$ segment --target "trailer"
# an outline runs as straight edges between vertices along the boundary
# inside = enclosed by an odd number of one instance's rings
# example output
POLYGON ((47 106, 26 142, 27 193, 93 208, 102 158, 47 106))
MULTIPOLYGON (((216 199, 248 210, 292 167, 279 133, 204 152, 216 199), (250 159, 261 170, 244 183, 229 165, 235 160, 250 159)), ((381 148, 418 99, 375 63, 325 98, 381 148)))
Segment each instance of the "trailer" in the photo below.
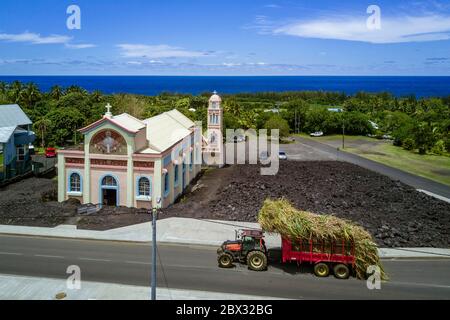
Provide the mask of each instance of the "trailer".
MULTIPOLYGON (((308 263, 313 265, 315 275, 319 277, 328 277, 332 271, 335 277, 339 279, 347 279, 353 273, 355 264, 355 248, 354 243, 345 240, 331 241, 307 239, 301 239, 294 241, 282 237, 281 240, 282 245, 281 250, 282 251, 281 262, 284 263, 296 262, 298 265, 308 263)), ((233 241, 225 241, 217 251, 219 267, 226 268, 232 267, 234 262, 244 263, 248 265, 249 269, 256 271, 261 271, 266 270, 268 259, 268 251, 265 245, 263 230, 241 230, 236 233, 236 239, 233 241)))
POLYGON ((282 238, 282 263, 295 262, 299 265, 303 263, 309 263, 314 265, 314 272, 317 277, 326 277, 330 274, 330 270, 333 270, 334 277, 341 279, 347 279, 354 269, 355 261, 354 248, 354 244, 343 240, 339 241, 318 241, 301 239, 296 241, 292 241, 286 238, 282 238))

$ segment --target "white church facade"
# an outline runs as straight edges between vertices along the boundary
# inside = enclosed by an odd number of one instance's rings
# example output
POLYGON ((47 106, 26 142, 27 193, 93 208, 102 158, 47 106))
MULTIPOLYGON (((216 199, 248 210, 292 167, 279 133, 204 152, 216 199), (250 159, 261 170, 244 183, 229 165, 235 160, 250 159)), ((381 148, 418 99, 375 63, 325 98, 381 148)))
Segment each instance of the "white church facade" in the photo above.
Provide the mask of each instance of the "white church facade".
POLYGON ((58 201, 62 202, 71 198, 77 199, 83 204, 94 204, 143 208, 166 207, 172 204, 183 192, 200 172, 204 153, 220 157, 222 149, 222 113, 220 97, 216 93, 209 99, 207 136, 203 137, 202 128, 176 109, 145 120, 140 120, 125 113, 115 116, 110 111, 111 106, 107 106, 108 110, 103 118, 79 130, 84 136, 84 145, 82 150, 59 150, 58 155, 58 201))

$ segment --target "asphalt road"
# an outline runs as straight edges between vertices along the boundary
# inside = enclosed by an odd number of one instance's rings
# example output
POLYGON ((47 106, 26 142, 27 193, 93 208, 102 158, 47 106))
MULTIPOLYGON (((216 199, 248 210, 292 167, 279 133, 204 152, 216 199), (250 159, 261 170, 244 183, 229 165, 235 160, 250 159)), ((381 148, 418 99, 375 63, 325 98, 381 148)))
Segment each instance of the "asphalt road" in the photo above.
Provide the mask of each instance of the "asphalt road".
MULTIPOLYGON (((324 278, 316 278, 307 267, 299 269, 294 265, 283 265, 272 262, 267 272, 251 272, 244 266, 239 265, 232 269, 221 269, 217 267, 215 247, 159 244, 158 276, 157 281, 159 287, 221 292, 300 299, 450 299, 450 259, 422 260, 385 260, 384 265, 391 281, 382 284, 381 290, 369 290, 366 286, 366 282, 354 279, 338 280, 332 277, 324 278)), ((130 243, 9 236, 0 236, 0 273, 49 278, 67 278, 66 270, 69 265, 78 265, 81 269, 81 280, 146 286, 150 284, 151 245, 130 243)))
POLYGON ((394 180, 398 180, 417 189, 427 190, 428 191, 447 198, 450 198, 450 187, 440 183, 391 167, 382 164, 344 151, 338 150, 331 146, 307 138, 295 137, 297 144, 286 145, 288 156, 293 155, 292 159, 296 159, 297 153, 300 155, 306 151, 310 153, 309 157, 315 157, 321 160, 333 160, 344 161, 352 163, 387 176, 394 180))

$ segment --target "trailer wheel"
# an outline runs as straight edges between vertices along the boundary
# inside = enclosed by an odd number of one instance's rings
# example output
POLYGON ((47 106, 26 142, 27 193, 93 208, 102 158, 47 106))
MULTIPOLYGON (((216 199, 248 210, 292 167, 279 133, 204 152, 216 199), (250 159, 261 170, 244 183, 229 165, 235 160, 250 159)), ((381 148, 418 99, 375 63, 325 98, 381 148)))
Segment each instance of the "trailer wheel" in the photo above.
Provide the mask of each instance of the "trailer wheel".
POLYGON ((326 277, 328 276, 330 271, 329 266, 325 263, 316 263, 314 267, 314 272, 317 277, 326 277))
POLYGON ((261 271, 266 270, 267 266, 267 258, 265 254, 263 252, 259 251, 253 251, 248 254, 247 259, 247 263, 250 270, 257 271, 261 271))
POLYGON ((339 279, 348 279, 350 275, 350 271, 347 265, 343 264, 336 264, 333 269, 334 273, 334 276, 339 279))
POLYGON ((230 254, 226 253, 222 253, 218 258, 218 261, 219 267, 224 268, 231 268, 233 264, 233 258, 230 254))

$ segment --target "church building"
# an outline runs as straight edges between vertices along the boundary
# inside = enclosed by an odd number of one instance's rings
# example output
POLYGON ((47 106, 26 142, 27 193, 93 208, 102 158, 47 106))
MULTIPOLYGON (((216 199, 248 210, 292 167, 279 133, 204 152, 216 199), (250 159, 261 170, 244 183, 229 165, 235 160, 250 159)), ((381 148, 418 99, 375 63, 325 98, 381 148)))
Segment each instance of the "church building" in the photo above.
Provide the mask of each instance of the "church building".
MULTIPOLYGON (((84 136, 84 145, 82 150, 65 149, 58 152, 58 201, 62 202, 71 198, 77 199, 83 204, 96 204, 112 206, 121 206, 141 208, 164 207, 171 205, 201 170, 203 150, 208 149, 208 138, 203 138, 202 129, 182 113, 175 109, 145 120, 140 120, 126 113, 115 116, 110 111, 111 107, 108 103, 106 113, 103 118, 79 130, 84 136)), ((217 136, 217 141, 221 141, 222 117, 219 95, 215 94, 210 99, 208 111, 208 129, 217 136)))

